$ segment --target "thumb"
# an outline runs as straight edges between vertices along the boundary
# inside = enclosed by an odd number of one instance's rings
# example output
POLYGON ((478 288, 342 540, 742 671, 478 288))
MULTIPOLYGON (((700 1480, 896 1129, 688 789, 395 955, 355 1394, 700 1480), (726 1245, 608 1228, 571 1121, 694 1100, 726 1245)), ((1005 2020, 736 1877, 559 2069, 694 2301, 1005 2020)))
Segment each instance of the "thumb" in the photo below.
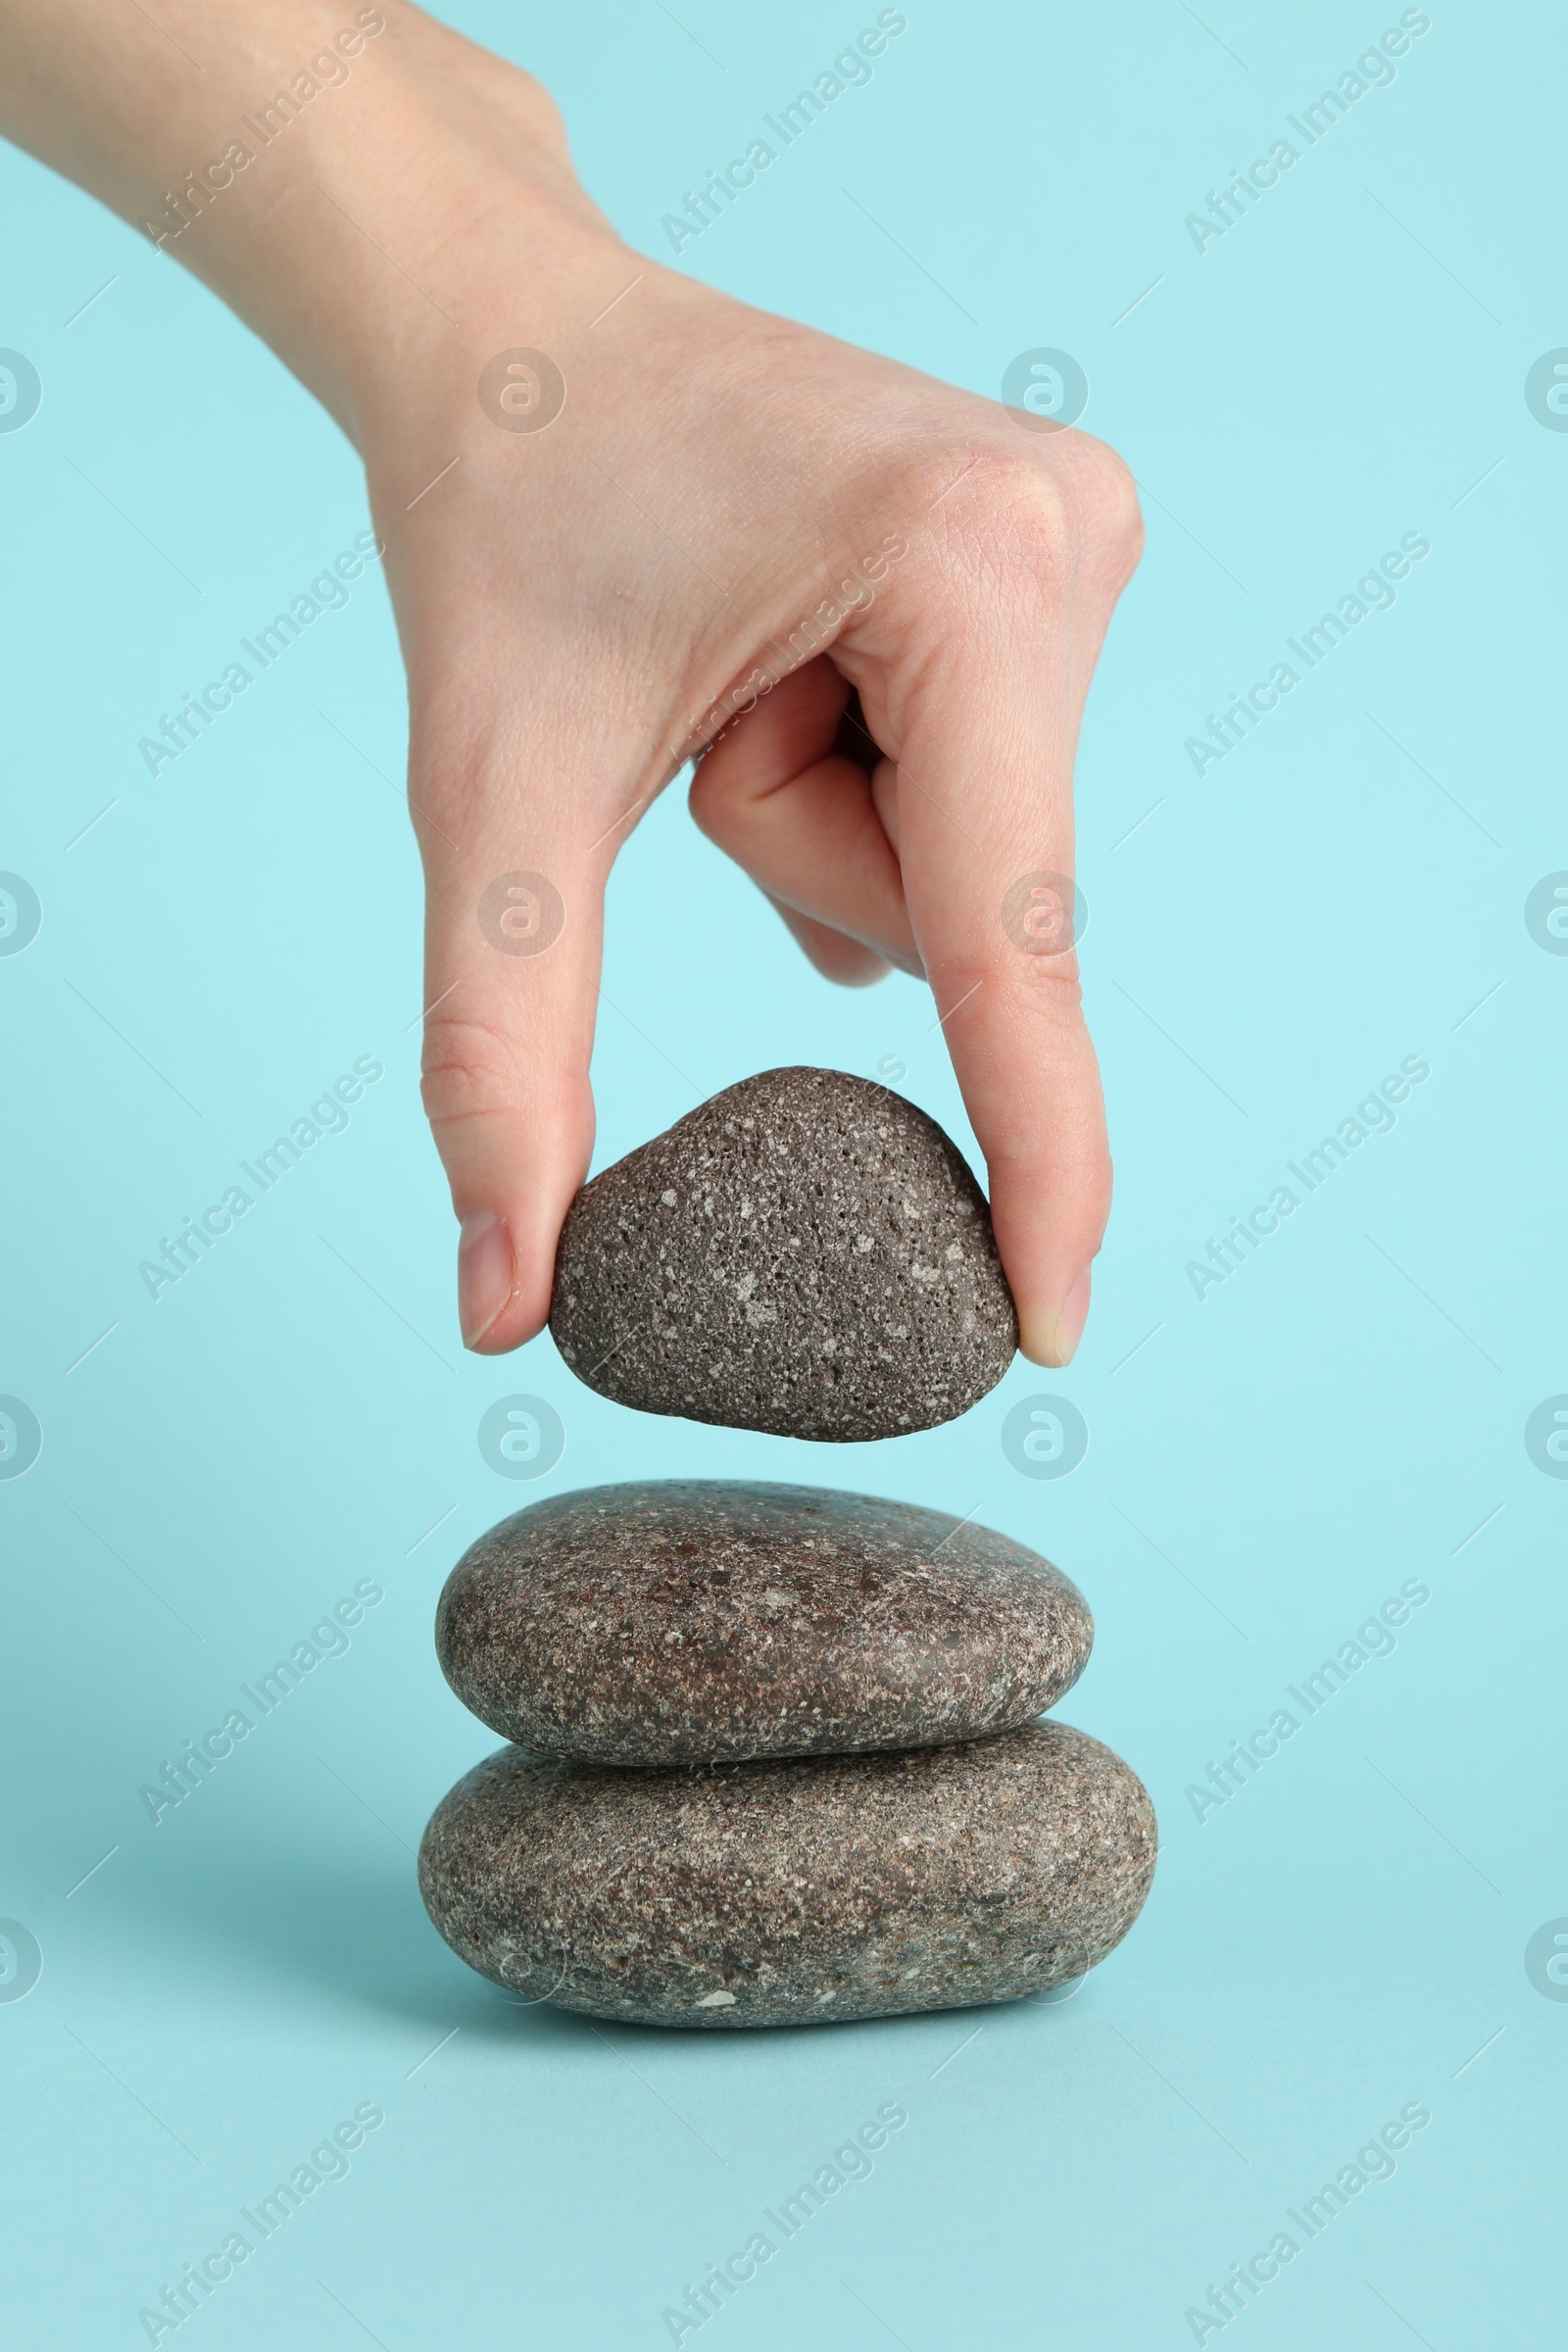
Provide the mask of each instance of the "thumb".
POLYGON ((505 1352, 536 1335, 548 1318, 558 1239, 570 1200, 586 1175, 595 1120, 588 1074, 602 953, 603 890, 609 851, 592 841, 588 817, 597 797, 556 790, 537 800, 521 788, 523 774, 572 778, 569 759, 550 760, 517 729, 506 728, 459 762, 411 760, 411 797, 427 879, 422 1098, 460 1222, 459 1313, 464 1345, 485 1354, 505 1352))

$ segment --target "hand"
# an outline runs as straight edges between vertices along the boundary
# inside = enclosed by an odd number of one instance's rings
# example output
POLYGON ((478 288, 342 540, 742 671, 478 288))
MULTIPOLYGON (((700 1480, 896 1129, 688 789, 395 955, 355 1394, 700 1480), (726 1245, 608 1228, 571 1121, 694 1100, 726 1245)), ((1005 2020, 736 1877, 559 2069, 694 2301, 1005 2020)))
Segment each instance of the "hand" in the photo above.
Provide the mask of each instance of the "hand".
POLYGON ((1025 953, 1004 927, 1003 901, 1021 875, 1073 871, 1071 767, 1081 709, 1112 607, 1137 559, 1141 525, 1126 468, 1086 434, 1031 432, 1001 408, 708 291, 636 255, 589 219, 556 223, 572 263, 548 308, 511 294, 530 274, 530 226, 490 165, 483 234, 438 290, 465 327, 466 364, 443 366, 412 402, 392 382, 366 450, 411 682, 410 794, 428 877, 425 1100, 463 1228, 460 1311, 467 1344, 493 1353, 526 1341, 547 1318, 558 1231, 592 1152, 589 1083, 606 875, 639 813, 708 736, 691 798, 697 822, 757 880, 820 970, 855 985, 896 966, 929 977, 973 1127, 988 1159, 995 1228, 1031 1357, 1059 1365, 1076 1347, 1111 1193, 1102 1102, 1072 953, 1025 953), (503 430, 483 413, 473 387, 485 359, 513 344, 548 351, 565 381, 564 406, 542 431, 503 430), (564 917, 556 943, 539 956, 498 952, 475 913, 494 878, 518 869, 548 878, 564 917), (410 513, 407 502, 457 456, 462 461, 410 513))
POLYGON ((263 239, 233 204, 186 231, 187 257, 256 321, 353 434, 364 454, 407 666, 411 709, 410 800, 427 876, 425 1102, 462 1225, 459 1308, 466 1342, 487 1353, 517 1347, 547 1319, 558 1232, 592 1152, 591 1055, 606 881, 613 857, 652 799, 707 742, 691 797, 696 820, 756 879, 820 970, 857 985, 894 965, 928 978, 990 1179, 994 1222, 1029 1356, 1061 1365, 1077 1346, 1111 1193, 1102 1096, 1072 952, 1030 953, 1004 922, 1004 900, 1021 876, 1073 873, 1071 772, 1081 710, 1112 608, 1138 558, 1141 522, 1126 468, 1087 434, 1030 430, 1002 408, 709 291, 626 248, 576 186, 554 109, 527 77, 391 0, 385 35, 352 112, 345 90, 298 145, 297 190, 263 239), (551 388, 523 369, 503 407, 476 394, 487 362, 519 347, 548 355, 564 383, 564 406, 541 429, 512 429, 551 388), (517 871, 545 878, 548 890, 514 902, 511 937, 479 918, 490 886, 517 871))

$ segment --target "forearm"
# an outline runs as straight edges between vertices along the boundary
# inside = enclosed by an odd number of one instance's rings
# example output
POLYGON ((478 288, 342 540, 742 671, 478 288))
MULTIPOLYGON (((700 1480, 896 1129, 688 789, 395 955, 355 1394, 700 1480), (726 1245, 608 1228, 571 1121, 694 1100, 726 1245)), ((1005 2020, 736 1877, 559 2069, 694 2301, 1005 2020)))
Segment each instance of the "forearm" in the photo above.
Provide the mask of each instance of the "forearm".
POLYGON ((482 366, 494 321, 465 320, 465 249, 506 189, 507 234, 519 243, 518 329, 553 318, 585 247, 614 240, 576 184, 555 107, 537 83, 398 0, 270 0, 220 14, 202 0, 160 0, 154 19, 121 0, 0 0, 0 132, 84 187, 206 281, 265 338, 362 447, 376 428, 389 359, 404 359, 410 392, 430 371, 482 366))

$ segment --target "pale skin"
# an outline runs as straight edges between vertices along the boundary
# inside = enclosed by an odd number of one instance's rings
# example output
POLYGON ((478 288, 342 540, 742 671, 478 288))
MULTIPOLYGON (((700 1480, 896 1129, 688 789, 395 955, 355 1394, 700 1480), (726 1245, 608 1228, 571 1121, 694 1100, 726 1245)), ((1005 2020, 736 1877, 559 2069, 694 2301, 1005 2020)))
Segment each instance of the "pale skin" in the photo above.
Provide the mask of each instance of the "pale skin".
POLYGON ((218 292, 326 407, 363 457, 408 673, 411 803, 426 878, 424 1101, 460 1222, 459 1311, 466 1344, 488 1354, 520 1346, 547 1321, 558 1233, 593 1150, 590 1078, 607 872, 639 814, 710 737, 691 791, 695 819, 760 885, 820 971, 850 986, 901 969, 927 978, 989 1178, 995 1228, 1030 1358, 1064 1365, 1082 1334, 1112 1186, 1102 1093, 1073 953, 1023 953, 1004 925, 1003 901, 1020 875, 1074 872, 1071 777, 1082 708, 1108 622, 1142 545, 1137 500, 1121 461, 1081 430, 1030 431, 1004 408, 710 291, 626 246, 576 182, 557 109, 538 82, 398 0, 252 0, 244 9, 157 0, 154 20, 128 0, 0 0, 0 130, 135 223, 175 221, 163 197, 241 136, 258 152, 163 248, 218 292), (546 430, 498 430, 476 396, 485 364, 514 347, 548 353, 565 380, 564 407, 546 430), (559 939, 537 956, 497 953, 476 918, 486 885, 515 869, 548 876, 565 912, 559 939), (268 146, 239 126, 371 15, 384 25, 268 146), (838 611, 810 651, 800 630, 827 603, 838 611), (865 561, 895 542, 905 549, 869 580, 865 561))

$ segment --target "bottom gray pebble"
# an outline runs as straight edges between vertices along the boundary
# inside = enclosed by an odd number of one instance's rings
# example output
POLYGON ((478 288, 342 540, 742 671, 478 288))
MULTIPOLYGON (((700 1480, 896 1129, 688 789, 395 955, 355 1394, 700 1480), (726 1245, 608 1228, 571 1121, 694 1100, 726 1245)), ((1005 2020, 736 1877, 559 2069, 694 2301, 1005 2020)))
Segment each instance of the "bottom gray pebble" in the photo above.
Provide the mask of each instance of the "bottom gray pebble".
POLYGON ((420 1844, 419 1886, 433 1923, 463 1960, 514 1994, 603 2018, 654 2025, 740 2027, 832 2022, 1004 2001, 1046 1989, 1093 1967, 1128 1933, 1151 1887, 1158 1842, 1152 1804, 1135 1773, 1104 1745, 1051 1719, 990 1739, 940 1748, 662 1770, 614 1768, 540 1758, 508 1745, 466 1776, 437 1807, 420 1844))

